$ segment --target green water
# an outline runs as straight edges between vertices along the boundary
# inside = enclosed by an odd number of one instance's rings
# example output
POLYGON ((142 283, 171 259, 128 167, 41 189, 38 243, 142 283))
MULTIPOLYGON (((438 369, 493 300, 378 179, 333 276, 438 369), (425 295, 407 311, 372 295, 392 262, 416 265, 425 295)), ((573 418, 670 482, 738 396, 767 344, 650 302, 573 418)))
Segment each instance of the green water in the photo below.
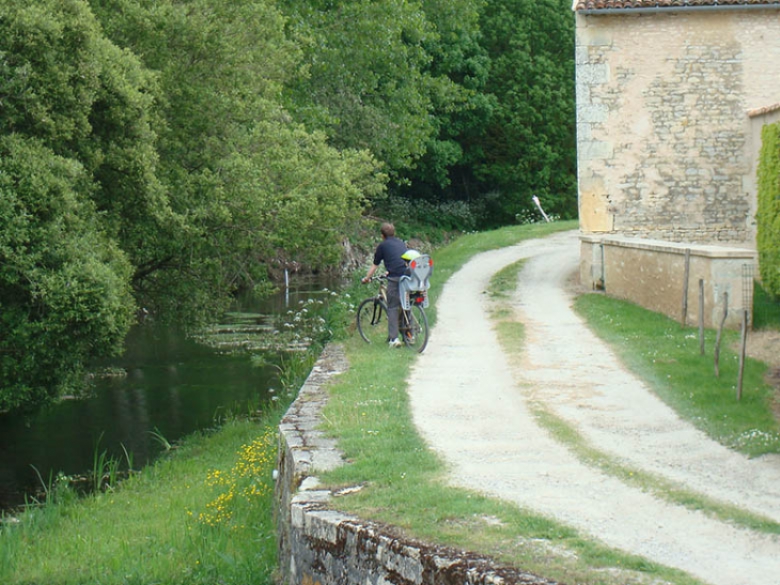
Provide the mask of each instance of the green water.
POLYGON ((92 469, 96 452, 127 460, 125 450, 131 455, 134 469, 139 469, 162 451, 161 436, 171 443, 192 432, 212 428, 228 413, 244 414, 262 407, 272 398, 278 382, 276 365, 286 348, 278 348, 273 341, 279 337, 274 328, 300 303, 321 291, 322 287, 313 285, 265 300, 261 305, 242 308, 224 318, 219 325, 209 329, 199 338, 189 338, 174 328, 156 326, 149 322, 135 328, 127 338, 125 355, 110 364, 120 375, 95 379, 93 395, 85 399, 64 401, 29 416, 0 414, 0 510, 23 503, 25 495, 34 494, 49 477, 61 472, 67 475, 83 475, 92 469), (259 354, 264 360, 251 360, 259 354))

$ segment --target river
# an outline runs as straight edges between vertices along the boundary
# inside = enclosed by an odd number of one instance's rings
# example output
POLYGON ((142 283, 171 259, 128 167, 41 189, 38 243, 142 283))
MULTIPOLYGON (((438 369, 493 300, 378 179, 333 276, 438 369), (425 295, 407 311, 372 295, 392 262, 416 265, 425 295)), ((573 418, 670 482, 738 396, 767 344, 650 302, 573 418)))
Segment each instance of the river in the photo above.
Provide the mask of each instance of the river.
POLYGON ((30 415, 0 414, 0 511, 18 506, 59 473, 71 476, 82 476, 92 470, 96 458, 103 454, 120 460, 125 470, 129 456, 136 470, 154 459, 164 448, 164 442, 173 443, 188 434, 216 426, 221 418, 232 413, 242 414, 260 408, 270 400, 278 383, 278 364, 284 351, 271 341, 279 337, 274 322, 314 298, 329 294, 322 282, 293 281, 288 291, 252 304, 244 302, 199 340, 188 337, 175 327, 161 327, 150 321, 135 327, 127 338, 124 355, 110 362, 111 370, 123 374, 95 378, 93 391, 88 398, 61 401, 30 415), (252 359, 261 353, 263 360, 252 359))

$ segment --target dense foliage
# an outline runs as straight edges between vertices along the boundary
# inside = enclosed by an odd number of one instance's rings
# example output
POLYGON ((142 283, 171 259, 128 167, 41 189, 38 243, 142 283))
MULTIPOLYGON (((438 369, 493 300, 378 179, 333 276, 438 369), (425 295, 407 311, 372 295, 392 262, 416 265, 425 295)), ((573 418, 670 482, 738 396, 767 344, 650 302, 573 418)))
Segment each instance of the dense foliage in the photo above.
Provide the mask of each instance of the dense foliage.
POLYGON ((381 193, 384 181, 369 151, 329 146, 325 134, 309 131, 289 115, 279 103, 284 85, 292 83, 300 57, 299 47, 284 36, 284 20, 273 1, 235 0, 229 2, 160 0, 156 1, 116 0, 93 3, 95 11, 112 40, 139 55, 145 67, 155 72, 164 99, 157 111, 163 120, 158 129, 159 177, 166 191, 175 220, 167 223, 161 238, 150 239, 136 251, 134 284, 144 305, 157 314, 189 317, 218 309, 205 298, 192 297, 193 290, 213 298, 213 291, 260 285, 266 278, 268 264, 295 260, 318 268, 337 263, 345 225, 359 216, 365 198, 381 193))
POLYGON ((289 0, 281 4, 290 17, 289 29, 292 37, 299 40, 303 49, 306 73, 289 86, 290 109, 310 127, 324 130, 338 147, 367 148, 386 164, 387 169, 394 171, 409 167, 424 151, 425 142, 433 132, 431 93, 435 81, 426 70, 430 58, 423 45, 435 32, 420 10, 419 3, 400 0, 375 0, 371 1, 337 0, 329 1, 289 0))
POLYGON ((772 125, 764 125, 762 132, 762 145, 758 173, 758 187, 757 242, 762 283, 765 290, 775 297, 780 296, 780 247, 778 243, 780 239, 780 122, 772 125))
MULTIPOLYGON (((439 207, 435 219, 457 229, 485 228, 540 217, 531 197, 538 196, 550 213, 568 218, 576 216, 576 164, 574 60, 574 20, 569 3, 561 0, 385 0, 369 2, 296 0, 284 3, 292 37, 302 41, 305 75, 288 87, 289 108, 310 127, 321 129, 340 147, 367 148, 382 162, 391 179, 390 192, 409 203, 409 211, 424 221, 430 220, 429 205, 418 205, 421 200, 439 207)), ((399 207, 379 202, 380 214, 399 207)))
POLYGON ((156 161, 152 123, 153 79, 144 72, 135 58, 104 39, 98 25, 85 3, 52 0, 33 3, 10 2, 0 7, 0 241, 0 410, 39 402, 74 384, 85 359, 118 351, 131 322, 134 306, 130 290, 132 266, 122 246, 131 247, 143 238, 145 226, 162 220, 168 207, 153 173, 156 161))
POLYGON ((548 213, 567 218, 576 217, 576 159, 574 57, 574 22, 569 2, 558 0, 491 0, 478 4, 482 9, 470 18, 459 14, 455 21, 458 27, 450 36, 458 41, 446 44, 451 53, 439 65, 461 88, 460 99, 435 116, 440 121, 438 142, 432 143, 422 162, 421 172, 411 174, 412 186, 404 191, 436 201, 467 202, 474 216, 475 227, 493 227, 540 218, 531 198, 538 195, 548 213))
POLYGON ((489 222, 493 225, 503 225, 511 222, 514 216, 533 212, 532 196, 536 195, 543 201, 547 212, 569 218, 576 217, 576 156, 573 41, 574 18, 560 18, 571 4, 564 0, 495 0, 488 3, 481 24, 485 40, 483 44, 491 58, 491 70, 484 91, 495 98, 495 105, 486 124, 480 126, 476 148, 470 151, 469 165, 477 178, 480 191, 495 191, 500 195, 490 202, 489 222))
POLYGON ((0 9, 0 410, 32 405, 74 388, 92 358, 117 353, 137 311, 197 324, 216 316, 238 289, 267 288, 271 269, 291 265, 327 270, 339 265, 344 244, 367 211, 409 226, 425 225, 441 232, 511 223, 534 212, 530 197, 539 194, 550 212, 569 217, 576 213, 574 178, 573 16, 567 2, 519 0, 231 0, 7 0, 0 9))

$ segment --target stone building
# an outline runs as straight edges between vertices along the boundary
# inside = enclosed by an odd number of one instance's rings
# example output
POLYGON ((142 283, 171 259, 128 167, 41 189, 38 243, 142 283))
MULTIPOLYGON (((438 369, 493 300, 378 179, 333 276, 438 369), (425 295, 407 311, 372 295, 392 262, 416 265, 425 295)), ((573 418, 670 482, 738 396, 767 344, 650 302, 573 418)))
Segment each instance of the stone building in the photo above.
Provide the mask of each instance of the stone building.
POLYGON ((726 301, 730 308, 749 308, 756 255, 756 170, 762 125, 780 120, 780 0, 575 0, 576 38, 579 214, 582 237, 581 278, 613 294, 676 317, 690 303, 692 323, 702 314, 707 325, 717 322, 726 301), (687 295, 703 285, 705 290, 703 312, 687 295))

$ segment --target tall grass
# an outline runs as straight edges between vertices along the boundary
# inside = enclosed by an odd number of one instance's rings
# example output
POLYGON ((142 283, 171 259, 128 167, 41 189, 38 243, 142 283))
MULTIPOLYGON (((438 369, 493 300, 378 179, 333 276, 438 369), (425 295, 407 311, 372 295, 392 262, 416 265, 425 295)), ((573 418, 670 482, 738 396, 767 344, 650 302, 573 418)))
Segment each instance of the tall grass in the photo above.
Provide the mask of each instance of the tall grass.
POLYGON ((269 583, 275 567, 275 543, 273 537, 271 494, 276 442, 273 435, 277 418, 269 414, 262 424, 234 419, 212 435, 199 434, 190 437, 156 463, 126 481, 117 489, 80 498, 54 498, 46 506, 30 508, 13 521, 0 526, 0 581, 6 584, 26 583, 69 584, 100 583, 183 583, 236 583, 269 583))

